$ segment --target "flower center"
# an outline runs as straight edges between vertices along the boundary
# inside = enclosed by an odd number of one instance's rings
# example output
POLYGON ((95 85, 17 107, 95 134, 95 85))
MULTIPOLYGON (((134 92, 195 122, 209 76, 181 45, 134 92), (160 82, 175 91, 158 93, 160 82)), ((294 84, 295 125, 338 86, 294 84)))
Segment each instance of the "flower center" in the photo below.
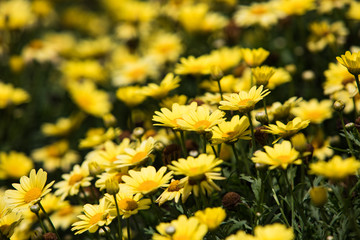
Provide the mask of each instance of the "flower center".
POLYGON ((197 129, 205 129, 209 127, 211 123, 207 120, 201 120, 199 121, 194 124, 194 128, 197 129))
POLYGON ((71 176, 68 183, 70 184, 68 185, 72 185, 71 186, 80 181, 83 179, 83 175, 81 174, 75 174, 71 176))
POLYGON ((37 187, 35 187, 29 190, 29 191, 25 193, 24 197, 24 201, 27 203, 29 203, 37 199, 41 196, 41 189, 37 187))
POLYGON ((65 216, 69 215, 73 213, 73 207, 71 206, 68 206, 61 208, 58 212, 59 215, 61 216, 65 216))
POLYGON ((191 239, 189 236, 185 235, 177 235, 179 236, 175 236, 174 235, 173 240, 187 240, 191 239))
POLYGON ((79 106, 80 106, 84 108, 90 107, 90 106, 94 105, 94 101, 91 100, 93 99, 89 98, 91 97, 85 94, 82 94, 84 95, 78 97, 77 101, 79 106))
POLYGON ((254 102, 250 99, 242 99, 244 100, 240 100, 238 103, 239 106, 245 106, 250 105, 254 102))
POLYGON ((138 208, 138 206, 137 202, 130 198, 125 198, 121 200, 118 203, 119 208, 126 211, 130 211, 134 210, 138 208))
POLYGON ((251 12, 256 15, 261 15, 267 12, 267 9, 266 8, 262 6, 258 6, 258 7, 253 8, 252 7, 251 12))
POLYGON ((237 133, 233 131, 228 131, 230 132, 226 132, 222 134, 222 138, 230 138, 232 137, 237 133))
POLYGON ((147 180, 143 182, 138 186, 137 190, 140 191, 149 191, 154 189, 158 187, 159 184, 156 182, 152 180, 147 180))
POLYGON ((96 214, 90 218, 89 223, 89 225, 93 225, 96 224, 103 219, 103 213, 98 213, 96 214))
POLYGON ((132 156, 131 163, 137 163, 143 160, 147 155, 147 153, 145 152, 140 152, 136 153, 133 157, 132 156))
POLYGON ((179 183, 180 181, 178 180, 174 180, 176 181, 171 182, 168 188, 168 192, 175 192, 180 190, 181 188, 180 186, 179 188, 179 183))
POLYGON ((323 117, 323 113, 322 112, 317 110, 318 111, 309 111, 306 115, 307 119, 311 119, 314 120, 321 119, 323 117))
POLYGON ((288 155, 281 155, 276 158, 277 159, 281 162, 284 163, 288 163, 290 160, 290 156, 288 155))

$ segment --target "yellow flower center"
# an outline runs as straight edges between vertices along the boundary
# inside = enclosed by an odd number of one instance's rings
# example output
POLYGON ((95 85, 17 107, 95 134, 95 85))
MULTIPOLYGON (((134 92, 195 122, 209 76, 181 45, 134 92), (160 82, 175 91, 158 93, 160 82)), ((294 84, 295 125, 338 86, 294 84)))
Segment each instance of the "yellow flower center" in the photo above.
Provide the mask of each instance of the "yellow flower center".
POLYGON ((175 192, 180 190, 181 189, 178 184, 179 184, 180 181, 178 180, 174 180, 176 181, 171 182, 168 188, 168 192, 175 192))
POLYGON ((81 174, 75 174, 71 176, 68 183, 70 184, 68 185, 72 185, 71 186, 78 182, 82 180, 84 176, 81 174))
POLYGON ((237 133, 233 131, 228 131, 230 132, 226 132, 222 134, 222 138, 230 138, 232 137, 237 133))
POLYGON ((261 15, 267 12, 267 9, 265 7, 261 6, 257 6, 257 7, 251 9, 251 13, 255 14, 256 15, 261 15))
POLYGON ((128 71, 128 76, 129 78, 137 80, 138 79, 142 78, 145 74, 145 69, 143 68, 139 68, 141 67, 133 69, 129 72, 128 71))
POLYGON ((316 120, 314 119, 319 119, 323 118, 323 114, 322 112, 317 110, 318 111, 311 111, 307 112, 306 117, 307 119, 311 119, 316 120))
POLYGON ((83 94, 83 95, 78 97, 77 100, 78 105, 84 108, 90 107, 90 106, 94 105, 94 101, 90 98, 90 96, 83 94))
POLYGON ((276 158, 276 159, 280 160, 280 162, 284 163, 288 163, 290 161, 291 157, 292 156, 286 155, 281 155, 276 158))
POLYGON ((201 120, 199 121, 194 124, 194 128, 197 129, 205 129, 209 127, 211 123, 212 122, 210 122, 207 120, 201 120))
POLYGON ((136 163, 142 161, 147 155, 147 153, 145 152, 140 152, 136 153, 133 157, 132 156, 131 163, 136 163))
POLYGON ((59 209, 58 213, 60 216, 65 216, 69 215, 73 213, 73 209, 72 206, 66 206, 62 208, 60 208, 60 211, 59 209))
POLYGON ((138 205, 136 201, 130 198, 125 198, 121 200, 118 203, 119 208, 126 211, 130 211, 134 210, 138 208, 138 205))
POLYGON ((143 182, 138 186, 137 190, 140 191, 148 191, 153 190, 153 189, 158 187, 159 183, 152 180, 147 180, 143 182))
POLYGON ((174 235, 173 240, 187 240, 191 239, 189 236, 185 235, 177 235, 179 236, 175 236, 174 235))
POLYGON ((89 225, 93 225, 96 224, 103 219, 103 213, 98 213, 94 215, 90 218, 89 223, 89 225))
POLYGON ((239 106, 243 106, 252 105, 253 103, 254 102, 250 99, 242 99, 244 100, 240 100, 238 103, 239 106))
POLYGON ((36 187, 35 187, 31 189, 25 193, 24 198, 25 203, 29 203, 37 199, 41 196, 41 192, 42 192, 40 188, 36 187))

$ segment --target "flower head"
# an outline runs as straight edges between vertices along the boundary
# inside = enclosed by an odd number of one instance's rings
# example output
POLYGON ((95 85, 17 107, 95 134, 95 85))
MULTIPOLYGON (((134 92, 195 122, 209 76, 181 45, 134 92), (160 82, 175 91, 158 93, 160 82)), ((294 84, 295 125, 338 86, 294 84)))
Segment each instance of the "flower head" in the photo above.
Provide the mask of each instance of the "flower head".
POLYGON ((178 123, 177 124, 177 120, 182 119, 183 119, 183 116, 187 114, 191 109, 195 109, 197 108, 197 104, 198 103, 194 102, 189 105, 180 105, 177 103, 173 103, 171 111, 167 108, 161 108, 161 112, 157 111, 155 111, 155 115, 154 115, 152 120, 159 123, 153 124, 156 126, 173 127, 171 128, 177 129, 180 127, 178 123))
POLYGON ((0 109, 2 109, 12 105, 17 105, 31 101, 30 100, 30 95, 24 90, 20 88, 15 88, 12 84, 8 84, 0 82, 0 109))
POLYGON ((325 120, 331 118, 332 114, 332 101, 326 99, 319 102, 317 99, 312 99, 309 101, 304 101, 300 102, 298 107, 293 108, 291 111, 295 116, 299 117, 304 120, 310 120, 311 123, 317 124, 321 123, 325 120))
POLYGON ((4 179, 11 178, 19 179, 21 177, 28 174, 33 167, 33 164, 32 160, 23 153, 12 151, 10 153, 0 152, 0 179, 4 179))
POLYGON ((159 85, 152 83, 148 84, 148 86, 144 87, 143 90, 146 96, 149 96, 156 99, 161 99, 167 96, 171 90, 175 89, 175 88, 179 87, 180 78, 177 76, 175 77, 173 73, 168 73, 159 85))
POLYGON ((160 205, 161 205, 167 201, 170 201, 174 199, 175 199, 176 204, 178 202, 180 198, 183 193, 183 185, 181 185, 179 180, 176 180, 172 179, 170 184, 158 198, 156 201, 160 205))
POLYGON ((246 64, 251 68, 256 67, 262 64, 269 55, 270 54, 269 51, 266 50, 262 48, 256 49, 243 48, 241 49, 243 56, 243 58, 246 64))
POLYGON ((279 223, 274 223, 274 224, 263 226, 256 226, 254 231, 256 240, 294 240, 295 236, 292 228, 288 228, 284 225, 279 223))
POLYGON ((223 222, 226 217, 226 213, 224 209, 220 207, 215 207, 217 208, 207 208, 204 210, 195 212, 194 216, 202 223, 206 225, 210 231, 214 230, 223 222))
POLYGON ((144 92, 142 87, 138 86, 124 86, 126 87, 121 87, 117 90, 116 95, 118 99, 125 103, 128 107, 132 108, 135 107, 140 104, 143 103, 146 98, 145 92, 144 92))
POLYGON ((268 84, 270 79, 275 73, 275 69, 271 67, 266 66, 262 66, 260 67, 252 68, 252 73, 253 75, 257 86, 263 85, 264 87, 268 84))
POLYGON ((340 63, 347 68, 350 73, 354 75, 359 75, 360 73, 360 52, 352 53, 350 51, 346 51, 345 55, 341 55, 341 56, 336 58, 339 63, 340 63))

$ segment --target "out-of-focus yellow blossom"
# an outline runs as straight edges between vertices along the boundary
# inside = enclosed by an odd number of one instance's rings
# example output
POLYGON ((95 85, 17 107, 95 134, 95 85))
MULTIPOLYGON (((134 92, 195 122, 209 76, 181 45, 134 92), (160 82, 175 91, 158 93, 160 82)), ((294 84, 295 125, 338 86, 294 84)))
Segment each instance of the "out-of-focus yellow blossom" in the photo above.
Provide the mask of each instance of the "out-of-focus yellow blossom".
POLYGON ((114 45, 110 37, 104 36, 106 37, 101 37, 94 39, 87 39, 79 41, 74 47, 72 54, 72 56, 76 57, 77 58, 93 58, 102 57, 109 53, 112 49, 113 49, 114 45))
POLYGON ((350 0, 318 0, 318 3, 319 5, 317 9, 319 13, 329 13, 335 9, 343 9, 344 7, 354 1, 350 0))
POLYGON ((195 212, 194 216, 202 223, 206 225, 207 226, 209 231, 213 231, 214 230, 224 221, 226 217, 226 213, 224 209, 220 207, 215 207, 217 208, 207 208, 204 210, 195 212))
POLYGON ((69 56, 73 54, 73 49, 75 49, 76 40, 72 33, 66 32, 59 32, 61 33, 55 32, 47 32, 42 39, 45 41, 48 46, 56 51, 59 55, 64 56, 69 56))
POLYGON ((293 146, 296 150, 300 152, 304 152, 306 151, 308 146, 308 142, 304 134, 302 133, 298 133, 293 136, 292 135, 291 139, 290 139, 293 146))
POLYGON ((18 73, 22 71, 24 67, 24 61, 22 57, 17 55, 14 55, 10 57, 9 62, 10 69, 15 73, 18 73))
MULTIPOLYGON (((234 86, 238 81, 239 83, 240 79, 235 77, 233 76, 235 75, 227 75, 220 79, 221 87, 223 93, 230 93, 234 92, 234 86)), ((219 87, 217 81, 211 80, 204 80, 206 81, 202 81, 199 86, 210 92, 217 93, 219 92, 219 87)))
POLYGON ((69 204, 71 203, 67 201, 62 201, 59 207, 55 212, 51 214, 51 219, 56 229, 61 229, 65 230, 69 228, 72 224, 78 220, 76 217, 77 216, 82 213, 81 212, 83 207, 81 206, 69 204))
POLYGON ((271 89, 271 90, 277 87, 278 86, 291 81, 291 76, 289 72, 283 68, 275 68, 275 72, 269 80, 269 82, 267 86, 267 88, 271 89))
POLYGON ((58 168, 60 168, 65 171, 69 170, 71 165, 79 160, 79 155, 74 151, 69 149, 69 142, 65 140, 61 140, 55 143, 33 150, 32 154, 32 158, 36 161, 43 162, 45 170, 52 172, 58 168))
POLYGON ((0 109, 2 109, 12 105, 19 105, 30 101, 30 95, 24 90, 20 88, 14 88, 12 84, 7 84, 0 81, 0 109))
POLYGON ((284 102, 283 104, 279 102, 274 102, 268 111, 269 118, 270 121, 275 120, 284 120, 288 118, 290 114, 292 108, 296 107, 302 100, 302 98, 292 97, 291 98, 284 102))
POLYGON ((31 5, 32 10, 35 14, 41 18, 46 18, 54 14, 54 9, 52 3, 48 0, 34 0, 31 5))
POLYGON ((94 60, 87 60, 81 61, 74 60, 70 61, 66 61, 62 63, 61 67, 60 67, 65 79, 65 81, 78 80, 86 79, 93 80, 96 82, 102 82, 106 79, 107 75, 106 71, 105 70, 98 61, 94 60))
MULTIPOLYGON (((126 167, 119 169, 114 168, 108 169, 100 175, 97 175, 97 179, 98 178, 95 183, 95 185, 100 191, 105 190, 106 190, 106 181, 110 181, 116 182, 119 184, 123 183, 122 178, 122 176, 127 175, 128 175, 128 168, 126 167)), ((123 191, 124 191, 124 189, 120 190, 123 191)))
POLYGON ((32 160, 23 153, 12 151, 8 153, 8 154, 4 152, 0 152, 0 179, 18 179, 23 176, 28 174, 33 167, 33 163, 32 160))
POLYGON ((357 174, 360 167, 360 161, 356 160, 354 157, 350 157, 343 160, 341 156, 335 155, 332 159, 327 162, 323 161, 319 161, 315 163, 311 163, 309 166, 310 168, 309 173, 311 174, 320 175, 330 179, 337 180, 341 180, 349 176, 357 174))
POLYGON ((122 22, 124 23, 120 23, 115 29, 115 32, 116 38, 127 41, 135 38, 138 37, 138 31, 135 25, 136 24, 134 24, 127 22, 122 22))
POLYGON ((355 96, 350 94, 349 91, 345 90, 340 90, 330 95, 330 98, 334 100, 335 101, 341 101, 344 103, 345 107, 343 111, 345 112, 343 113, 349 113, 353 111, 355 106, 354 105, 354 99, 355 101, 356 109, 360 109, 360 101, 359 97, 360 97, 358 94, 356 95, 355 96))
POLYGON ((4 197, 0 195, 0 236, 10 239, 12 236, 16 227, 19 225, 23 218, 22 217, 21 213, 13 211, 11 208, 9 208, 4 197))
POLYGON ((112 106, 107 92, 97 89, 95 83, 88 80, 80 82, 70 82, 68 86, 69 92, 71 97, 81 110, 85 111, 85 112, 97 117, 100 117, 110 112, 112 106))
POLYGON ((311 34, 308 39, 307 46, 309 50, 315 52, 323 50, 327 45, 329 45, 334 48, 345 43, 346 37, 349 33, 343 22, 339 21, 335 22, 331 24, 325 21, 315 22, 311 23, 309 27, 311 34))
POLYGON ((4 1, 0 2, 0 29, 6 29, 6 28, 15 30, 25 28, 30 26, 35 23, 36 18, 35 14, 32 12, 30 2, 25 0, 11 0, 9 1, 4 1))
POLYGON ((247 67, 243 70, 243 71, 240 78, 239 77, 239 81, 236 82, 234 86, 233 85, 234 91, 232 92, 248 91, 250 90, 252 86, 251 85, 251 81, 252 75, 251 68, 247 67))
POLYGON ((202 240, 206 234, 208 230, 206 225, 201 223, 197 218, 193 217, 188 218, 184 215, 179 215, 178 219, 174 220, 169 223, 160 223, 156 228, 157 232, 152 237, 153 240, 166 240, 181 239, 202 240), (168 229, 173 227, 174 232, 170 235, 168 229))
POLYGON ((262 64, 266 59, 269 56, 270 52, 262 48, 254 49, 246 48, 242 48, 241 50, 243 58, 243 59, 248 66, 252 68, 252 67, 256 67, 262 64))
POLYGON ((298 160, 299 154, 299 152, 294 149, 291 145, 290 141, 283 140, 280 144, 275 144, 274 147, 266 146, 264 146, 265 152, 261 151, 256 151, 253 156, 251 160, 255 163, 259 163, 271 166, 268 168, 273 169, 278 168, 280 167, 284 169, 287 169, 288 165, 292 164, 296 164, 298 165, 302 163, 302 162, 299 158, 298 160))
POLYGON ((222 48, 215 50, 211 51, 209 55, 202 55, 205 56, 209 59, 209 64, 212 68, 215 67, 219 68, 221 71, 225 72, 238 65, 242 58, 242 52, 240 48, 238 47, 231 47, 233 48, 226 47, 222 47, 222 48))
POLYGON ((57 63, 59 60, 58 54, 53 47, 42 40, 38 39, 36 39, 31 41, 28 45, 23 48, 22 51, 21 55, 25 62, 28 63, 33 62, 31 61, 36 61, 40 63, 50 62, 53 63, 57 63))
POLYGON ((235 22, 238 26, 243 27, 247 27, 255 25, 259 25, 265 28, 269 28, 274 25, 277 24, 278 20, 284 16, 284 13, 277 8, 273 1, 267 1, 269 2, 257 3, 252 3, 250 6, 240 5, 238 10, 234 16, 235 22))
POLYGON ((140 104, 143 103, 146 98, 146 96, 144 92, 142 87, 138 86, 125 86, 127 87, 122 87, 117 90, 116 94, 117 98, 126 104, 127 106, 132 108, 135 107, 140 104))
POLYGON ((258 238, 256 238, 252 235, 248 234, 245 232, 241 230, 240 230, 235 234, 233 234, 227 237, 225 240, 255 240, 258 238))
POLYGON ((107 141, 107 140, 111 140, 115 138, 120 135, 121 131, 120 129, 116 128, 110 128, 105 132, 105 128, 92 128, 87 131, 85 139, 81 139, 79 145, 80 148, 86 148, 95 147, 107 141))
POLYGON ((274 223, 274 224, 262 226, 256 226, 254 231, 255 239, 258 240, 293 240, 295 239, 295 235, 292 228, 288 228, 284 225, 279 223, 274 223))
POLYGON ((180 78, 172 73, 168 73, 161 82, 160 85, 158 85, 154 83, 150 83, 146 86, 143 89, 144 94, 158 100, 163 98, 167 96, 171 90, 173 90, 181 85, 178 83, 180 82, 180 78))
POLYGON ((359 75, 360 73, 360 51, 358 52, 352 53, 349 51, 345 51, 347 52, 343 55, 340 55, 342 56, 336 58, 339 63, 346 67, 351 74, 355 75, 359 75))
POLYGON ((330 138, 326 138, 325 140, 323 132, 318 132, 315 137, 312 139, 311 144, 313 147, 314 148, 313 155, 314 156, 320 160, 324 160, 329 157, 333 156, 334 152, 334 150, 330 148, 330 138))
POLYGON ((156 202, 159 203, 159 207, 160 206, 167 201, 170 201, 174 199, 174 200, 177 204, 180 198, 183 193, 183 189, 184 190, 182 185, 180 185, 180 182, 181 181, 172 179, 170 184, 169 185, 162 193, 157 199, 156 202))
POLYGON ((301 101, 298 106, 299 107, 292 108, 291 112, 296 116, 299 117, 304 120, 310 120, 311 123, 318 124, 322 123, 325 120, 331 118, 332 114, 332 101, 326 99, 319 102, 317 99, 312 99, 309 101, 301 101))
POLYGON ((159 105, 160 105, 160 107, 168 108, 170 109, 174 103, 178 103, 180 105, 185 105, 188 99, 189 98, 185 95, 175 95, 162 99, 162 100, 159 105))
POLYGON ((65 136, 67 135, 81 124, 81 123, 84 119, 86 115, 81 112, 72 115, 68 118, 59 118, 54 124, 52 123, 45 123, 41 126, 41 130, 44 135, 49 136, 65 136))
POLYGON ((210 60, 212 60, 205 56, 201 56, 197 58, 193 56, 189 56, 188 58, 182 58, 180 59, 180 63, 176 64, 175 69, 175 73, 180 75, 191 74, 195 75, 200 74, 210 74, 211 70, 210 66, 210 60))
POLYGON ((353 75, 348 71, 346 67, 345 67, 339 63, 330 63, 328 69, 324 71, 324 76, 325 74, 326 79, 323 85, 324 91, 326 95, 332 94, 340 90, 344 89, 349 90, 350 95, 354 95, 357 91, 355 83, 355 79, 353 75))
POLYGON ((276 0, 277 6, 280 10, 284 11, 287 15, 303 15, 307 12, 314 9, 315 7, 315 0, 276 0))
POLYGON ((251 68, 253 77, 255 80, 255 85, 258 86, 262 85, 265 87, 268 85, 269 81, 274 74, 275 73, 275 69, 271 67, 265 66, 260 66, 262 67, 251 68))
POLYGON ((346 14, 347 18, 354 20, 360 21, 360 17, 358 13, 359 13, 360 9, 360 2, 355 1, 351 1, 350 7, 347 12, 346 14))
POLYGON ((269 124, 264 131, 275 135, 279 135, 280 137, 276 140, 275 141, 279 140, 281 138, 286 138, 290 137, 301 130, 305 128, 309 125, 310 121, 308 120, 304 120, 304 122, 301 118, 297 117, 290 121, 286 124, 286 125, 280 121, 276 121, 276 125, 272 124, 269 124))

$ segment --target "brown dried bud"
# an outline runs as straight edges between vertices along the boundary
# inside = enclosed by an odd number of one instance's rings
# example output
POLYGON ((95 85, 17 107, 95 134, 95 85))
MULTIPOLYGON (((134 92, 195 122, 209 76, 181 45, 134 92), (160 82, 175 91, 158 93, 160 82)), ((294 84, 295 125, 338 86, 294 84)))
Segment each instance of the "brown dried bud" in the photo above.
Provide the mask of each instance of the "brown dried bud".
POLYGON ((266 145, 267 143, 268 135, 269 134, 263 131, 263 130, 267 128, 263 126, 259 126, 261 127, 257 127, 254 132, 255 140, 262 146, 266 145))
POLYGON ((190 139, 188 139, 187 141, 186 139, 185 146, 188 152, 192 150, 196 150, 197 151, 199 147, 197 143, 190 139))
POLYGON ((131 132, 128 130, 124 130, 119 136, 119 140, 121 141, 125 139, 126 138, 130 138, 131 136, 131 132))
POLYGON ((166 146, 163 151, 163 155, 162 157, 164 164, 167 165, 171 163, 171 161, 176 160, 181 157, 181 149, 179 145, 175 144, 171 144, 167 146, 166 146))
POLYGON ((235 210, 236 206, 240 203, 241 203, 241 197, 238 193, 234 192, 229 192, 225 194, 222 199, 222 203, 225 209, 226 208, 228 210, 235 210))
POLYGON ((46 233, 43 235, 43 239, 46 240, 57 240, 58 239, 55 233, 49 232, 50 233, 46 233))

